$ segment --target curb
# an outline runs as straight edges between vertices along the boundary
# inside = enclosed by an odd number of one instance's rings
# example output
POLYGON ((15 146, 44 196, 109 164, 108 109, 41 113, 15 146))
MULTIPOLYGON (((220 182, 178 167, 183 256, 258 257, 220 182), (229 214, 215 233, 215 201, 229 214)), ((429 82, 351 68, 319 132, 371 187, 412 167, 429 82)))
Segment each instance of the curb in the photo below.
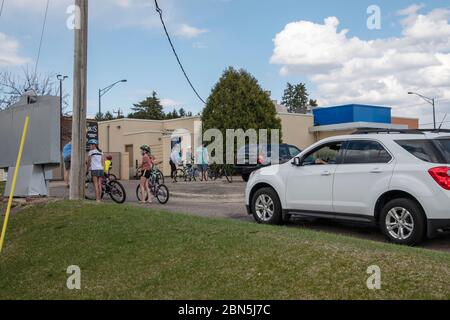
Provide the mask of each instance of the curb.
POLYGON ((207 195, 203 195, 188 193, 171 192, 170 194, 174 197, 187 199, 194 200, 218 200, 230 202, 243 202, 245 197, 241 194, 218 195, 216 194, 207 195))

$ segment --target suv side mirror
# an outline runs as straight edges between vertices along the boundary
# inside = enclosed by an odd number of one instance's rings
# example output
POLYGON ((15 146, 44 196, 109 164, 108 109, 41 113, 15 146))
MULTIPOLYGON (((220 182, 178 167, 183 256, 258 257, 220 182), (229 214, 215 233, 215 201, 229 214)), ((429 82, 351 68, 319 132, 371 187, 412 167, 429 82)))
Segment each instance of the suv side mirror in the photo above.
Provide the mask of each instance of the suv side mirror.
POLYGON ((292 162, 292 165, 299 167, 302 166, 302 159, 299 157, 295 157, 292 162))

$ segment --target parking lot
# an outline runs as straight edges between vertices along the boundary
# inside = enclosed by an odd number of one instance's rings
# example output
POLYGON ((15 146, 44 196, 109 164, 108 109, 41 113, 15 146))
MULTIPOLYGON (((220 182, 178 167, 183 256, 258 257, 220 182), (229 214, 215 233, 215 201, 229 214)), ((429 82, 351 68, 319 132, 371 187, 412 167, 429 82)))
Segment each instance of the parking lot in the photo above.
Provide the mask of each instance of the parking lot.
MULTIPOLYGON (((207 217, 220 218, 228 218, 246 221, 254 223, 253 217, 247 215, 244 203, 244 192, 246 184, 236 177, 235 181, 231 184, 225 181, 191 182, 173 183, 166 179, 166 184, 172 195, 167 205, 161 205, 155 201, 152 204, 144 205, 153 208, 207 217)), ((304 220, 299 220, 288 223, 288 227, 299 228, 307 228, 313 230, 345 235, 382 242, 386 242, 383 236, 375 227, 339 223, 331 221, 319 220, 310 221, 304 220)), ((445 234, 441 234, 438 238, 424 242, 420 247, 430 249, 450 252, 450 233, 445 234)), ((135 192, 139 181, 122 181, 127 193, 127 203, 131 203, 139 206, 145 206, 138 202, 135 192)), ((61 182, 55 182, 50 184, 50 192, 51 197, 62 198, 68 198, 68 190, 61 182)))

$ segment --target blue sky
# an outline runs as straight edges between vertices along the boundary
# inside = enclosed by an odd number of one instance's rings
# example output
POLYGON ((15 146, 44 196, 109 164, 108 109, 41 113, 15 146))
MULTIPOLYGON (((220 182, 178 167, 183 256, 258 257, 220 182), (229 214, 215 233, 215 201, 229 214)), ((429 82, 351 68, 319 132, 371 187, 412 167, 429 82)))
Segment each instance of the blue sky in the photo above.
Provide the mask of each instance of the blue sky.
MULTIPOLYGON (((318 98, 323 105, 351 102, 366 102, 393 106, 394 113, 421 118, 422 124, 430 121, 429 108, 420 101, 406 95, 409 88, 431 94, 442 100, 440 116, 449 111, 450 91, 445 90, 446 85, 450 86, 447 76, 450 66, 446 61, 450 46, 447 42, 436 45, 436 39, 417 35, 422 21, 437 23, 442 29, 441 39, 450 28, 445 9, 449 9, 448 1, 384 1, 349 0, 343 1, 253 0, 160 0, 169 30, 186 69, 202 97, 207 98, 212 87, 227 66, 243 67, 257 78, 264 89, 272 91, 274 99, 281 99, 286 82, 306 82, 313 98, 318 98), (366 9, 373 3, 381 8, 381 30, 369 30, 366 23, 368 16, 366 9), (399 72, 407 72, 401 78, 393 67, 380 73, 380 65, 402 61, 405 55, 416 62, 403 66, 399 72), (364 64, 368 83, 380 80, 378 95, 375 86, 365 87, 356 73, 362 73, 357 64, 364 64), (432 84, 428 81, 405 83, 402 79, 414 79, 416 70, 418 78, 424 75, 441 81, 432 84), (336 55, 336 65, 330 66, 326 58, 314 52, 314 48, 327 51, 331 56, 336 55), (302 45, 288 37, 302 38, 304 32, 314 35, 302 45), (443 59, 431 65, 420 63, 421 59, 431 61, 426 55, 433 58, 437 55, 443 59), (321 28, 328 17, 335 17, 340 21, 330 20, 327 31, 321 28), (400 14, 401 10, 416 4, 415 8, 400 14), (368 46, 368 52, 379 51, 374 55, 361 53, 368 46), (302 22, 287 30, 285 26, 295 22, 302 22), (403 53, 404 42, 412 47, 403 53), (337 83, 346 82, 349 86, 336 87, 337 83), (277 46, 273 40, 281 32, 277 46), (428 50, 422 48, 430 43, 434 45, 428 50), (338 34, 344 29, 349 29, 344 36, 338 34), (388 43, 391 38, 398 40, 395 44, 388 43), (355 61, 346 66, 349 57, 355 61), (354 53, 341 53, 353 49, 354 53), (281 52, 275 55, 276 46, 281 52), (382 44, 372 44, 371 39, 382 44), (430 14, 437 9, 439 14, 430 14), (384 55, 390 50, 393 55, 384 55), (330 48, 330 42, 337 44, 330 48)), ((118 85, 102 99, 104 110, 122 109, 126 111, 135 103, 156 91, 168 109, 182 107, 196 113, 203 108, 185 81, 164 35, 151 0, 90 0, 88 99, 88 113, 93 116, 97 110, 97 90, 123 78, 127 79, 128 83, 118 85)), ((0 57, 10 55, 9 62, 0 63, 0 69, 15 72, 27 65, 34 68, 45 4, 45 0, 5 0, 4 12, 0 20, 0 33, 8 38, 0 46, 0 57)), ((50 0, 50 11, 38 71, 67 74, 72 80, 73 32, 66 27, 68 0, 50 0)), ((65 81, 67 92, 71 93, 71 81, 65 81)))

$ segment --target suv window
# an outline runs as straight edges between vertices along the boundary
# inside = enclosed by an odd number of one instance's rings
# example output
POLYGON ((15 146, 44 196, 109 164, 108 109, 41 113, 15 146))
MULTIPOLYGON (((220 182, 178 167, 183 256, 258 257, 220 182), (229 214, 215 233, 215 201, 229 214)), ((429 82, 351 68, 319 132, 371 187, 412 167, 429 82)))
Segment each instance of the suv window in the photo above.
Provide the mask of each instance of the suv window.
POLYGON ((400 140, 396 141, 400 146, 419 159, 426 162, 433 163, 442 163, 444 159, 443 160, 443 155, 439 151, 439 150, 436 146, 431 140, 427 139, 419 139, 415 140, 400 140))
POLYGON ((305 156, 303 163, 304 166, 313 165, 317 165, 336 164, 338 163, 338 159, 343 146, 342 140, 337 142, 330 143, 316 149, 310 153, 305 156))
POLYGON ((345 149, 344 164, 359 164, 382 163, 387 163, 391 161, 392 157, 387 151, 379 142, 370 140, 354 140, 348 142, 345 149))
POLYGON ((289 153, 292 159, 293 158, 297 156, 301 153, 301 149, 300 151, 297 147, 290 145, 289 146, 289 153))
POLYGON ((446 163, 450 163, 450 138, 446 138, 444 139, 439 139, 435 140, 441 149, 444 154, 446 162, 446 163))

